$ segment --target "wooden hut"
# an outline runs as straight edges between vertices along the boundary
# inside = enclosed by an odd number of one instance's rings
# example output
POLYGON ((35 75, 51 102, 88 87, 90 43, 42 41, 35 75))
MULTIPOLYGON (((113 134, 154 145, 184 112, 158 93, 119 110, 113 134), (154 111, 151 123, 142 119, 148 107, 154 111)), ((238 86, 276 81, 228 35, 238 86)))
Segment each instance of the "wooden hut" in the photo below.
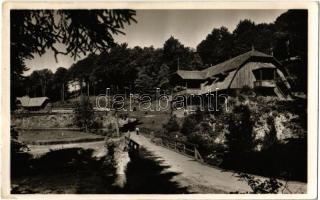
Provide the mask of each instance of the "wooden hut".
POLYGON ((37 97, 31 98, 28 96, 25 96, 21 97, 17 97, 16 102, 16 104, 18 108, 27 110, 32 111, 36 111, 40 110, 45 109, 49 102, 49 98, 47 97, 37 97))

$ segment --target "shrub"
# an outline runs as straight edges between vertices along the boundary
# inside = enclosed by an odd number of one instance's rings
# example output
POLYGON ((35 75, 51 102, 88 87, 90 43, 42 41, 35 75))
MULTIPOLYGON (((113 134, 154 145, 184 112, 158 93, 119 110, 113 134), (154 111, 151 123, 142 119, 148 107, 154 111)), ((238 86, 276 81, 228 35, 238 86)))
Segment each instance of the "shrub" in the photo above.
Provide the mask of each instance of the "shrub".
POLYGON ((205 134, 198 132, 193 132, 187 136, 187 141, 191 143, 195 144, 198 146, 197 148, 202 156, 205 160, 206 161, 213 164, 217 164, 216 161, 216 157, 224 152, 224 150, 223 146, 214 142, 214 138, 207 134, 205 134))
POLYGON ((246 105, 240 105, 234 107, 233 112, 230 116, 228 122, 229 128, 229 132, 226 136, 226 143, 230 153, 241 152, 249 152, 253 149, 254 145, 253 124, 253 123, 250 117, 251 113, 249 107, 246 105))
POLYGON ((75 111, 74 123, 79 127, 84 128, 86 132, 87 132, 89 128, 93 125, 94 121, 94 112, 92 104, 90 102, 89 97, 82 96, 79 103, 78 101, 77 103, 76 101, 74 113, 75 111))
POLYGON ((190 116, 185 117, 182 125, 181 131, 184 135, 188 135, 195 131, 195 128, 197 124, 197 122, 194 117, 193 115, 188 115, 190 116))
POLYGON ((252 191, 251 193, 258 194, 276 194, 280 191, 279 190, 283 185, 282 183, 273 178, 270 178, 266 180, 262 181, 261 180, 250 175, 244 173, 240 173, 239 175, 240 179, 241 180, 245 181, 251 187, 252 191))
POLYGON ((19 134, 17 130, 13 127, 11 125, 11 131, 10 129, 11 135, 11 155, 24 152, 29 151, 29 150, 28 146, 24 143, 19 141, 18 138, 19 134))
POLYGON ((263 142, 263 148, 266 150, 273 147, 273 146, 277 144, 277 133, 275 125, 275 121, 273 116, 269 116, 267 119, 267 123, 269 130, 269 131, 265 136, 263 142))
POLYGON ((167 123, 163 125, 163 129, 164 128, 166 133, 168 133, 178 131, 180 130, 180 127, 178 123, 177 118, 175 115, 172 115, 167 123))
POLYGON ((241 94, 247 96, 255 96, 255 92, 254 91, 251 87, 247 86, 245 86, 241 88, 240 93, 241 94))

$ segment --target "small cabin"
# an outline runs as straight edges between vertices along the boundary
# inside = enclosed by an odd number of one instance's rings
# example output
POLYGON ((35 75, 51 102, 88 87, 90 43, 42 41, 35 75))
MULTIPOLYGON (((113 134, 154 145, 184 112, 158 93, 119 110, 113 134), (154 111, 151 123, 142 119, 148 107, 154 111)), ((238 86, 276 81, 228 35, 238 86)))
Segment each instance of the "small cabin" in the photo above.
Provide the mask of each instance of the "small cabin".
POLYGON ((24 96, 22 97, 17 97, 16 100, 16 105, 18 109, 20 109, 32 111, 36 111, 43 110, 47 108, 48 108, 49 100, 49 98, 47 97, 37 97, 31 98, 28 96, 24 96))
POLYGON ((250 51, 203 70, 186 71, 188 70, 179 70, 171 77, 174 84, 182 88, 179 94, 185 94, 202 95, 210 92, 219 91, 227 92, 229 94, 237 94, 242 88, 253 88, 258 95, 275 96, 283 100, 288 100, 292 98, 290 90, 291 90, 290 86, 284 74, 282 66, 274 57, 255 50, 250 51))

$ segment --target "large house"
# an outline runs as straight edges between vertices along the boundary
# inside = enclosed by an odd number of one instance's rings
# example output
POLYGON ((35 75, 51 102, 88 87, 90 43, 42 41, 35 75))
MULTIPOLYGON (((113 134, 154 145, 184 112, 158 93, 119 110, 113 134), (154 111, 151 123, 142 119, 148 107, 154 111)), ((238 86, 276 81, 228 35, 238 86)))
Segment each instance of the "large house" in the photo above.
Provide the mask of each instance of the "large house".
POLYGON ((228 60, 200 71, 194 70, 195 71, 179 70, 173 75, 172 80, 176 85, 183 89, 177 93, 182 94, 202 95, 214 91, 223 91, 229 94, 229 95, 236 94, 245 87, 254 89, 257 94, 264 95, 276 96, 283 100, 291 99, 290 86, 285 76, 282 66, 273 56, 262 53, 253 49, 250 51, 228 60))

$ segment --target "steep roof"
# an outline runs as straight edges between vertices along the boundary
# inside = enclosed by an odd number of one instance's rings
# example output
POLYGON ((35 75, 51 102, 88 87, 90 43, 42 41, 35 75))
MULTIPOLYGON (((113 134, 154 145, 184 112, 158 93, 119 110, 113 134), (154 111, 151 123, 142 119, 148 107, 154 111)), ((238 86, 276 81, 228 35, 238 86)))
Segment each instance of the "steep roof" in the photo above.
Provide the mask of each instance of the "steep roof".
POLYGON ((231 71, 233 72, 228 73, 225 78, 221 81, 214 82, 213 84, 205 85, 201 91, 200 90, 199 94, 203 94, 216 91, 223 90, 228 88, 236 71, 231 71))
POLYGON ((21 106, 25 107, 29 105, 29 103, 30 97, 28 96, 24 96, 22 97, 17 97, 17 101, 20 101, 21 105, 21 106))
POLYGON ((201 80, 205 79, 210 78, 216 75, 225 73, 236 69, 242 65, 246 62, 251 58, 258 58, 271 59, 276 62, 279 62, 275 60, 273 56, 254 50, 252 50, 245 53, 230 59, 218 64, 205 69, 200 71, 195 70, 191 71, 183 70, 178 70, 176 73, 181 77, 184 79, 196 79, 201 80))
POLYGON ((194 70, 193 71, 183 70, 178 70, 176 73, 184 79, 190 79, 197 80, 201 80, 205 78, 206 73, 202 71, 198 71, 194 70))
POLYGON ((24 97, 17 97, 17 101, 20 101, 21 102, 21 106, 24 107, 38 107, 42 106, 45 102, 45 101, 49 99, 48 97, 39 97, 31 98, 27 96, 22 96, 24 97))
POLYGON ((223 62, 203 70, 203 72, 205 72, 207 78, 218 74, 221 73, 223 73, 237 69, 239 67, 251 58, 254 57, 273 58, 273 56, 265 54, 261 52, 254 50, 252 50, 250 51, 235 57, 223 62))

